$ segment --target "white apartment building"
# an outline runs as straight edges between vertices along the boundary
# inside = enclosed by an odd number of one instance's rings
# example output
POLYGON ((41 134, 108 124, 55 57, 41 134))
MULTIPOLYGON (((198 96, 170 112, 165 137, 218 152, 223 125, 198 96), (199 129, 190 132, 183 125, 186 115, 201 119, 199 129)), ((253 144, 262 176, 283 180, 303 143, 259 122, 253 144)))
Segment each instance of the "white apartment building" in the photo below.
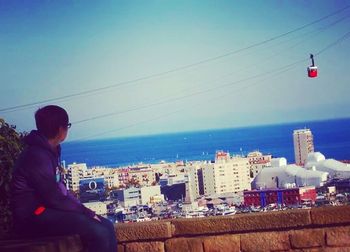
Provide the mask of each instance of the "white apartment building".
POLYGON ((163 162, 159 164, 153 164, 151 165, 151 169, 156 173, 166 174, 173 175, 179 174, 183 173, 184 166, 183 163, 163 163, 163 162))
POLYGON ((254 151, 249 153, 248 153, 247 157, 249 161, 250 166, 251 178, 255 178, 257 175, 263 168, 268 167, 271 165, 271 155, 264 155, 260 152, 258 151, 254 151))
POLYGON ((177 174, 164 174, 160 177, 159 182, 160 185, 162 186, 166 186, 166 185, 170 186, 175 184, 184 183, 188 182, 188 175, 185 173, 181 173, 177 174))
POLYGON ((87 171, 87 167, 86 163, 82 163, 76 164, 78 163, 75 163, 68 165, 66 177, 67 181, 67 186, 69 190, 74 191, 78 191, 79 189, 79 182, 82 177, 84 177, 84 173, 88 172, 87 171))
POLYGON ((144 205, 148 204, 152 201, 154 197, 162 197, 162 200, 164 200, 164 196, 161 193, 160 186, 158 185, 154 185, 156 186, 142 187, 140 189, 140 198, 141 202, 140 203, 144 205))
POLYGON ((160 196, 163 201, 165 197, 161 194, 159 185, 156 186, 144 187, 139 188, 133 187, 132 187, 125 189, 121 189, 116 191, 118 200, 123 207, 129 207, 141 204, 145 205, 151 203, 154 199, 155 197, 159 198, 160 196))
POLYGON ((204 194, 207 195, 219 194, 230 193, 237 193, 246 190, 251 190, 250 177, 250 168, 249 159, 240 156, 234 157, 230 157, 229 153, 221 152, 217 152, 215 163, 208 163, 203 166, 203 174, 204 194))
POLYGON ((205 162, 200 162, 190 163, 186 165, 185 170, 186 173, 188 178, 188 186, 190 187, 191 197, 194 199, 198 198, 202 195, 204 194, 203 172, 203 167, 207 166, 209 164, 206 160, 205 162))
POLYGON ((117 195, 117 198, 120 204, 124 207, 128 207, 133 206, 140 204, 140 188, 132 187, 125 189, 120 189, 116 191, 117 195))
POLYGON ((141 186, 150 186, 156 181, 155 172, 152 170, 154 169, 146 168, 142 168, 136 169, 134 168, 129 170, 128 175, 129 180, 133 180, 136 182, 141 186))
POLYGON ((88 169, 86 163, 74 163, 69 165, 68 164, 66 179, 67 177, 67 186, 69 190, 74 191, 78 191, 79 189, 79 182, 81 179, 88 178, 92 178, 103 177, 105 181, 106 185, 109 189, 116 188, 118 188, 120 185, 119 177, 117 173, 112 170, 114 169, 107 168, 95 167, 91 169, 88 169))
POLYGON ((299 130, 294 130, 293 135, 294 150, 295 158, 295 164, 300 166, 304 166, 306 160, 309 153, 314 152, 313 136, 311 130, 309 129, 297 129, 299 130))
POLYGON ((119 174, 117 173, 114 173, 110 174, 105 174, 104 177, 106 185, 108 188, 109 189, 116 188, 120 187, 121 184, 119 178, 119 174))

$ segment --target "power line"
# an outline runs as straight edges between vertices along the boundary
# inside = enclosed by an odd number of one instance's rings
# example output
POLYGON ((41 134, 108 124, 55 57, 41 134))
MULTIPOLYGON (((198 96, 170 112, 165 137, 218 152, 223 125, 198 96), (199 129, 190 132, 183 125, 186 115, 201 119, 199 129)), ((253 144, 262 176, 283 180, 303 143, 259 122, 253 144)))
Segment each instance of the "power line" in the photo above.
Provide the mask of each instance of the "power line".
POLYGON ((268 75, 277 71, 279 71, 289 67, 292 65, 295 65, 301 62, 308 60, 308 58, 307 58, 285 66, 276 68, 276 69, 249 77, 237 81, 226 83, 221 85, 191 93, 180 97, 177 97, 163 101, 158 102, 149 104, 149 105, 132 108, 124 111, 119 111, 106 114, 85 119, 78 121, 72 123, 74 124, 78 124, 80 123, 98 119, 115 115, 119 114, 123 114, 129 112, 141 109, 145 109, 151 107, 168 103, 181 100, 187 98, 191 98, 191 97, 210 92, 219 88, 222 88, 230 86, 234 84, 245 82, 254 79, 268 75))
MULTIPOLYGON (((189 109, 193 109, 203 104, 200 102, 191 107, 191 108, 187 107, 187 106, 180 109, 178 109, 169 113, 169 112, 160 115, 146 120, 141 121, 131 124, 118 128, 87 136, 74 139, 71 141, 82 141, 88 139, 95 138, 110 133, 126 129, 147 123, 159 120, 189 109)), ((243 90, 259 84, 264 81, 270 78, 271 78, 271 76, 270 76, 261 81, 261 80, 255 82, 250 85, 244 86, 240 88, 236 89, 231 92, 221 95, 209 100, 205 100, 210 102, 224 97, 234 92, 241 91, 243 90)), ((273 77, 277 76, 290 70, 296 66, 300 61, 297 61, 293 63, 283 67, 277 72, 272 76, 273 77)), ((303 59, 302 61, 305 61, 309 59, 303 59)))
MULTIPOLYGON (((105 131, 104 132, 88 136, 76 139, 74 140, 76 141, 99 136, 109 133, 125 129, 132 127, 152 121, 158 120, 188 109, 188 107, 184 107, 184 108, 176 110, 170 113, 166 113, 156 117, 139 122, 122 127, 121 127, 117 129, 105 131)), ((290 70, 293 67, 301 62, 307 61, 308 59, 309 58, 304 58, 306 59, 299 60, 292 63, 276 69, 271 71, 267 73, 260 74, 249 78, 250 79, 252 79, 266 75, 271 74, 277 74, 283 73, 290 70)), ((242 90, 250 87, 260 82, 257 82, 252 85, 245 86, 240 88, 240 89, 234 91, 242 90)), ((223 97, 227 95, 227 93, 218 97, 210 100, 215 100, 215 99, 223 97)), ((201 102, 194 105, 197 106, 202 104, 201 102)), ((225 85, 232 84, 230 83, 226 83, 228 84, 223 84, 225 85)), ((241 80, 237 82, 240 82, 245 81, 241 80)), ((246 79, 245 80, 248 80, 248 78, 246 79)))
POLYGON ((338 44, 339 44, 350 37, 350 31, 349 31, 341 37, 339 38, 335 41, 324 48, 316 53, 314 54, 317 55, 322 54, 324 52, 337 45, 338 44))
POLYGON ((350 4, 341 9, 320 18, 297 28, 273 37, 260 42, 255 43, 249 46, 236 50, 228 52, 224 54, 209 58, 186 65, 182 66, 166 71, 145 76, 131 80, 121 82, 111 85, 103 87, 88 90, 71 94, 58 97, 29 103, 0 109, 0 112, 12 112, 22 108, 29 107, 40 104, 62 100, 69 99, 75 97, 98 92, 139 82, 170 74, 171 73, 177 72, 210 62, 242 52, 265 44, 283 37, 301 30, 305 28, 320 22, 330 17, 338 14, 349 8, 350 8, 350 4))
MULTIPOLYGON (((186 107, 181 109, 174 111, 170 113, 166 113, 159 116, 129 125, 116 129, 110 130, 100 133, 80 138, 73 140, 76 141, 80 141, 89 138, 93 137, 93 138, 113 132, 118 131, 132 127, 142 124, 161 119, 185 110, 190 108, 186 107)), ((271 74, 277 75, 285 72, 291 70, 294 66, 309 59, 307 57, 306 59, 302 59, 294 62, 290 64, 275 69, 265 73, 260 74, 244 79, 234 82, 228 83, 221 85, 222 87, 232 85, 233 83, 242 82, 260 77, 271 74)), ((333 47, 350 37, 350 31, 349 31, 339 38, 322 49, 315 53, 315 55, 319 55, 323 53, 333 47)), ((240 89, 234 91, 239 91, 261 83, 261 81, 258 81, 253 84, 241 87, 240 89)), ((210 91, 217 88, 216 86, 215 88, 204 90, 196 93, 196 94, 210 91)), ((227 93, 218 97, 214 98, 214 100, 223 97, 227 95, 227 93)), ((201 102, 191 107, 192 109, 197 106, 203 102, 201 102)), ((188 96, 193 95, 192 93, 188 96)), ((270 75, 267 79, 271 77, 270 75)))
MULTIPOLYGON (((228 85, 232 85, 249 80, 252 78, 262 77, 259 75, 257 76, 249 77, 249 78, 237 81, 232 82, 222 85, 205 90, 200 91, 190 94, 187 93, 186 95, 178 97, 169 97, 153 103, 145 104, 135 107, 121 111, 117 111, 82 119, 77 121, 73 121, 73 124, 78 124, 94 120, 122 114, 139 110, 147 109, 148 108, 173 102, 188 98, 217 89, 218 88, 224 87, 228 85)), ((345 20, 349 16, 345 16, 325 26, 320 28, 314 32, 310 33, 305 33, 297 37, 302 37, 306 35, 311 36, 315 34, 319 33, 331 27, 340 22, 345 20)), ((292 48, 298 45, 304 41, 303 40, 287 48, 285 48, 267 59, 267 61, 279 55, 284 52, 288 49, 292 48)), ((182 93, 188 91, 188 89, 180 91, 182 93)), ((259 65, 259 63, 252 65, 248 66, 251 67, 255 65, 259 65)), ((236 71, 227 75, 233 75, 231 74, 238 72, 236 71)), ((279 70, 279 68, 276 69, 271 71, 279 70)))

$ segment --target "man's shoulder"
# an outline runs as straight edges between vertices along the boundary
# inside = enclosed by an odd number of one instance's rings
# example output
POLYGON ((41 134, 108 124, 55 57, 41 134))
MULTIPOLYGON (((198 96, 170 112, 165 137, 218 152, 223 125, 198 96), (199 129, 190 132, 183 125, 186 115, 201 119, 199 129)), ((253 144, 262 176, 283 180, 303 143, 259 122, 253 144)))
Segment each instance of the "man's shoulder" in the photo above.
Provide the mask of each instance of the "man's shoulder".
POLYGON ((44 161, 49 160, 51 159, 49 151, 45 150, 46 149, 39 147, 41 146, 28 146, 21 154, 22 160, 29 161, 27 160, 38 161, 42 160, 44 161))

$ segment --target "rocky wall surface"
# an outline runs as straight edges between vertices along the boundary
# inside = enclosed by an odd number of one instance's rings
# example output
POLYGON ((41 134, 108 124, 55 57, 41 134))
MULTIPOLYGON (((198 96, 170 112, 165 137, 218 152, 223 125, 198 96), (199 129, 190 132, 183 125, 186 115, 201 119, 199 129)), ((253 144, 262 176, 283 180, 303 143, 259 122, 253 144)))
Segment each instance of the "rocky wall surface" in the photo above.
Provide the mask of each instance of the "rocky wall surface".
POLYGON ((168 252, 179 251, 192 251, 207 252, 222 251, 226 252, 233 251, 350 251, 350 206, 331 207, 278 211, 261 213, 241 214, 229 216, 187 219, 175 219, 152 222, 116 224, 116 232, 118 243, 118 251, 128 252, 133 251, 145 252, 150 251, 168 252))
MULTIPOLYGON (((137 223, 115 224, 119 252, 183 252, 189 252, 193 251, 204 252, 221 251, 225 252, 236 251, 306 251, 350 251, 350 206, 328 207, 268 212, 262 213, 239 214, 232 216, 224 216, 188 219, 175 219, 137 223)), ((32 240, 0 240, 0 252, 8 252, 26 251, 31 252, 78 252, 84 250, 78 234, 73 236, 49 237, 32 240)))

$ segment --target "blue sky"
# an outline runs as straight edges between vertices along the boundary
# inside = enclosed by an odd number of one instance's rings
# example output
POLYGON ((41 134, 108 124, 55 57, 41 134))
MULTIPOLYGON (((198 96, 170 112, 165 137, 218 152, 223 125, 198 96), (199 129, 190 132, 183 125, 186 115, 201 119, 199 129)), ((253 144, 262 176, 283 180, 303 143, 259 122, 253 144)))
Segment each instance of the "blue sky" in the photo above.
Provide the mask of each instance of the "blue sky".
MULTIPOLYGON (((302 26, 349 5, 350 1, 4 1, 0 0, 0 109, 78 93, 165 72, 228 53, 271 38, 302 26)), ((279 68, 307 58, 310 53, 316 53, 349 32, 350 8, 340 13, 306 28, 257 47, 181 70, 89 94, 52 102, 65 108, 69 113, 73 126, 70 132, 70 140, 98 137, 114 137, 217 128, 222 128, 346 117, 350 117, 349 78, 350 39, 342 41, 314 58, 319 68, 319 77, 315 79, 306 78, 306 67, 311 63, 306 60, 279 74, 274 71, 279 68), (114 115, 79 123, 75 122, 114 112, 114 115), (253 78, 260 74, 268 74, 261 78, 253 78)), ((17 125, 18 129, 28 131, 34 127, 33 115, 36 109, 49 103, 44 103, 19 110, 0 112, 0 117, 4 117, 9 123, 17 125)))

